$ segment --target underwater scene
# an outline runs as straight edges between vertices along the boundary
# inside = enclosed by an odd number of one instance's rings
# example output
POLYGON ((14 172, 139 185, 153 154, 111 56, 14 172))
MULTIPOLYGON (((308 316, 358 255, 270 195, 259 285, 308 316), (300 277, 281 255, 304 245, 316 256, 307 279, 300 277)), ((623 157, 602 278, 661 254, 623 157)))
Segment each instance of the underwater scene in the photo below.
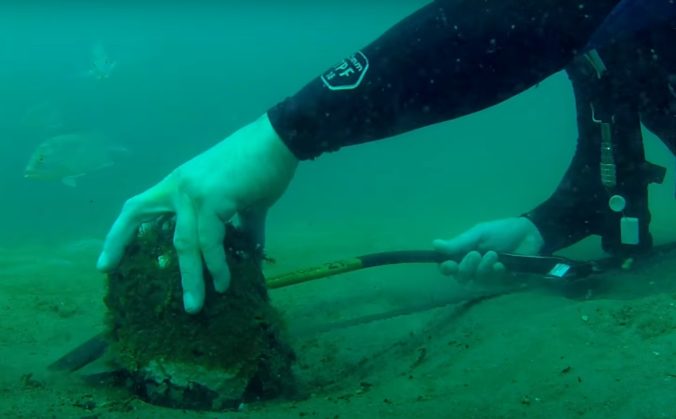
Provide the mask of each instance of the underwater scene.
POLYGON ((676 5, 670 0, 552 0, 275 2, 234 0, 219 2, 7 2, 0 5, 0 193, 0 417, 17 418, 676 418, 676 53, 676 5))

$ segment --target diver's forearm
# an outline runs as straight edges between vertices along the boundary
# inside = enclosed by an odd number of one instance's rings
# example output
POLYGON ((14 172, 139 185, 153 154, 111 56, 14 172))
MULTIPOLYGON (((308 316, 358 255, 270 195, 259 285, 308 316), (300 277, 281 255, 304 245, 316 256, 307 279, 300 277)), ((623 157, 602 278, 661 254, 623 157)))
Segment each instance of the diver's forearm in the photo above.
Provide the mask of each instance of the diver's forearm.
POLYGON ((577 3, 563 0, 490 0, 474 1, 438 0, 422 8, 397 24, 372 43, 309 83, 297 93, 269 110, 270 120, 282 139, 299 159, 309 159, 344 146, 377 140, 481 110, 507 99, 524 90, 564 67, 584 44, 604 16, 618 0, 601 0, 586 3, 582 9, 577 3))

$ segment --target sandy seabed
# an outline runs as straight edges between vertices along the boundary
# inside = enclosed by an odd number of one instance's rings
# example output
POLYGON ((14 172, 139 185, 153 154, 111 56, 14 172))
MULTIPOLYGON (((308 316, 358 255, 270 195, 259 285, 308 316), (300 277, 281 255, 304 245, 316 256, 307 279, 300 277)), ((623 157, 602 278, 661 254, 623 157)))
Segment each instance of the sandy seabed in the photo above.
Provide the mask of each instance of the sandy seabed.
MULTIPOLYGON (((298 358, 299 393, 297 399, 244 405, 236 412, 188 412, 149 405, 122 388, 87 385, 81 377, 87 371, 71 374, 49 372, 45 366, 102 329, 104 277, 93 269, 98 243, 85 241, 54 248, 16 246, 0 250, 0 416, 10 418, 292 418, 297 417, 342 418, 378 417, 391 418, 676 418, 676 253, 632 271, 608 273, 569 287, 537 279, 512 277, 508 286, 459 287, 437 273, 434 266, 415 265, 378 268, 272 291, 273 304, 284 313, 298 358)), ((283 263, 267 268, 272 272, 287 269, 283 263)), ((350 255, 321 255, 329 260, 350 255)))

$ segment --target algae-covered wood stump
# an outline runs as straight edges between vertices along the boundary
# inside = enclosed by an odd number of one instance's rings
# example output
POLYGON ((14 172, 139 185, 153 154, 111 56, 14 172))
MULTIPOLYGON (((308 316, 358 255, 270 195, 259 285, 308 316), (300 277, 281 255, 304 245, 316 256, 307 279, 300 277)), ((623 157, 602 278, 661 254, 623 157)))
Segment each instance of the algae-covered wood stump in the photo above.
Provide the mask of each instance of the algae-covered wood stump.
POLYGON ((260 267, 260 250, 232 226, 228 225, 225 247, 232 278, 230 287, 224 295, 216 293, 209 275, 205 270, 206 298, 203 310, 197 314, 186 314, 183 308, 180 273, 172 240, 175 222, 173 218, 166 218, 153 223, 145 224, 128 248, 120 267, 108 275, 108 292, 105 299, 108 310, 108 334, 113 359, 128 375, 127 382, 137 394, 152 403, 181 408, 220 410, 236 408, 243 402, 266 399, 288 394, 295 388, 291 366, 295 355, 283 339, 282 322, 276 310, 270 305, 266 286, 260 267))

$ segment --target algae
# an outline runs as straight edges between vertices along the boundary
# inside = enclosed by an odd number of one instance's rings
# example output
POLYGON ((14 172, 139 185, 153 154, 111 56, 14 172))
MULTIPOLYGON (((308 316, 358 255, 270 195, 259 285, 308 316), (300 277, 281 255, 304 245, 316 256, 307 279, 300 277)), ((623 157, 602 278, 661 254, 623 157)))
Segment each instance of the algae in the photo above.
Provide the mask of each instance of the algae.
POLYGON ((203 310, 196 314, 186 314, 183 308, 180 273, 172 240, 175 222, 173 218, 165 217, 155 222, 144 225, 128 248, 120 266, 108 275, 108 292, 104 300, 109 310, 107 318, 108 337, 115 362, 130 374, 135 392, 152 402, 183 408, 220 409, 237 406, 240 402, 271 398, 292 393, 295 382, 291 368, 295 355, 284 339, 284 325, 280 315, 271 305, 260 265, 262 251, 243 234, 229 223, 224 245, 232 279, 227 293, 219 294, 214 290, 210 276, 205 269, 206 298, 203 310))

